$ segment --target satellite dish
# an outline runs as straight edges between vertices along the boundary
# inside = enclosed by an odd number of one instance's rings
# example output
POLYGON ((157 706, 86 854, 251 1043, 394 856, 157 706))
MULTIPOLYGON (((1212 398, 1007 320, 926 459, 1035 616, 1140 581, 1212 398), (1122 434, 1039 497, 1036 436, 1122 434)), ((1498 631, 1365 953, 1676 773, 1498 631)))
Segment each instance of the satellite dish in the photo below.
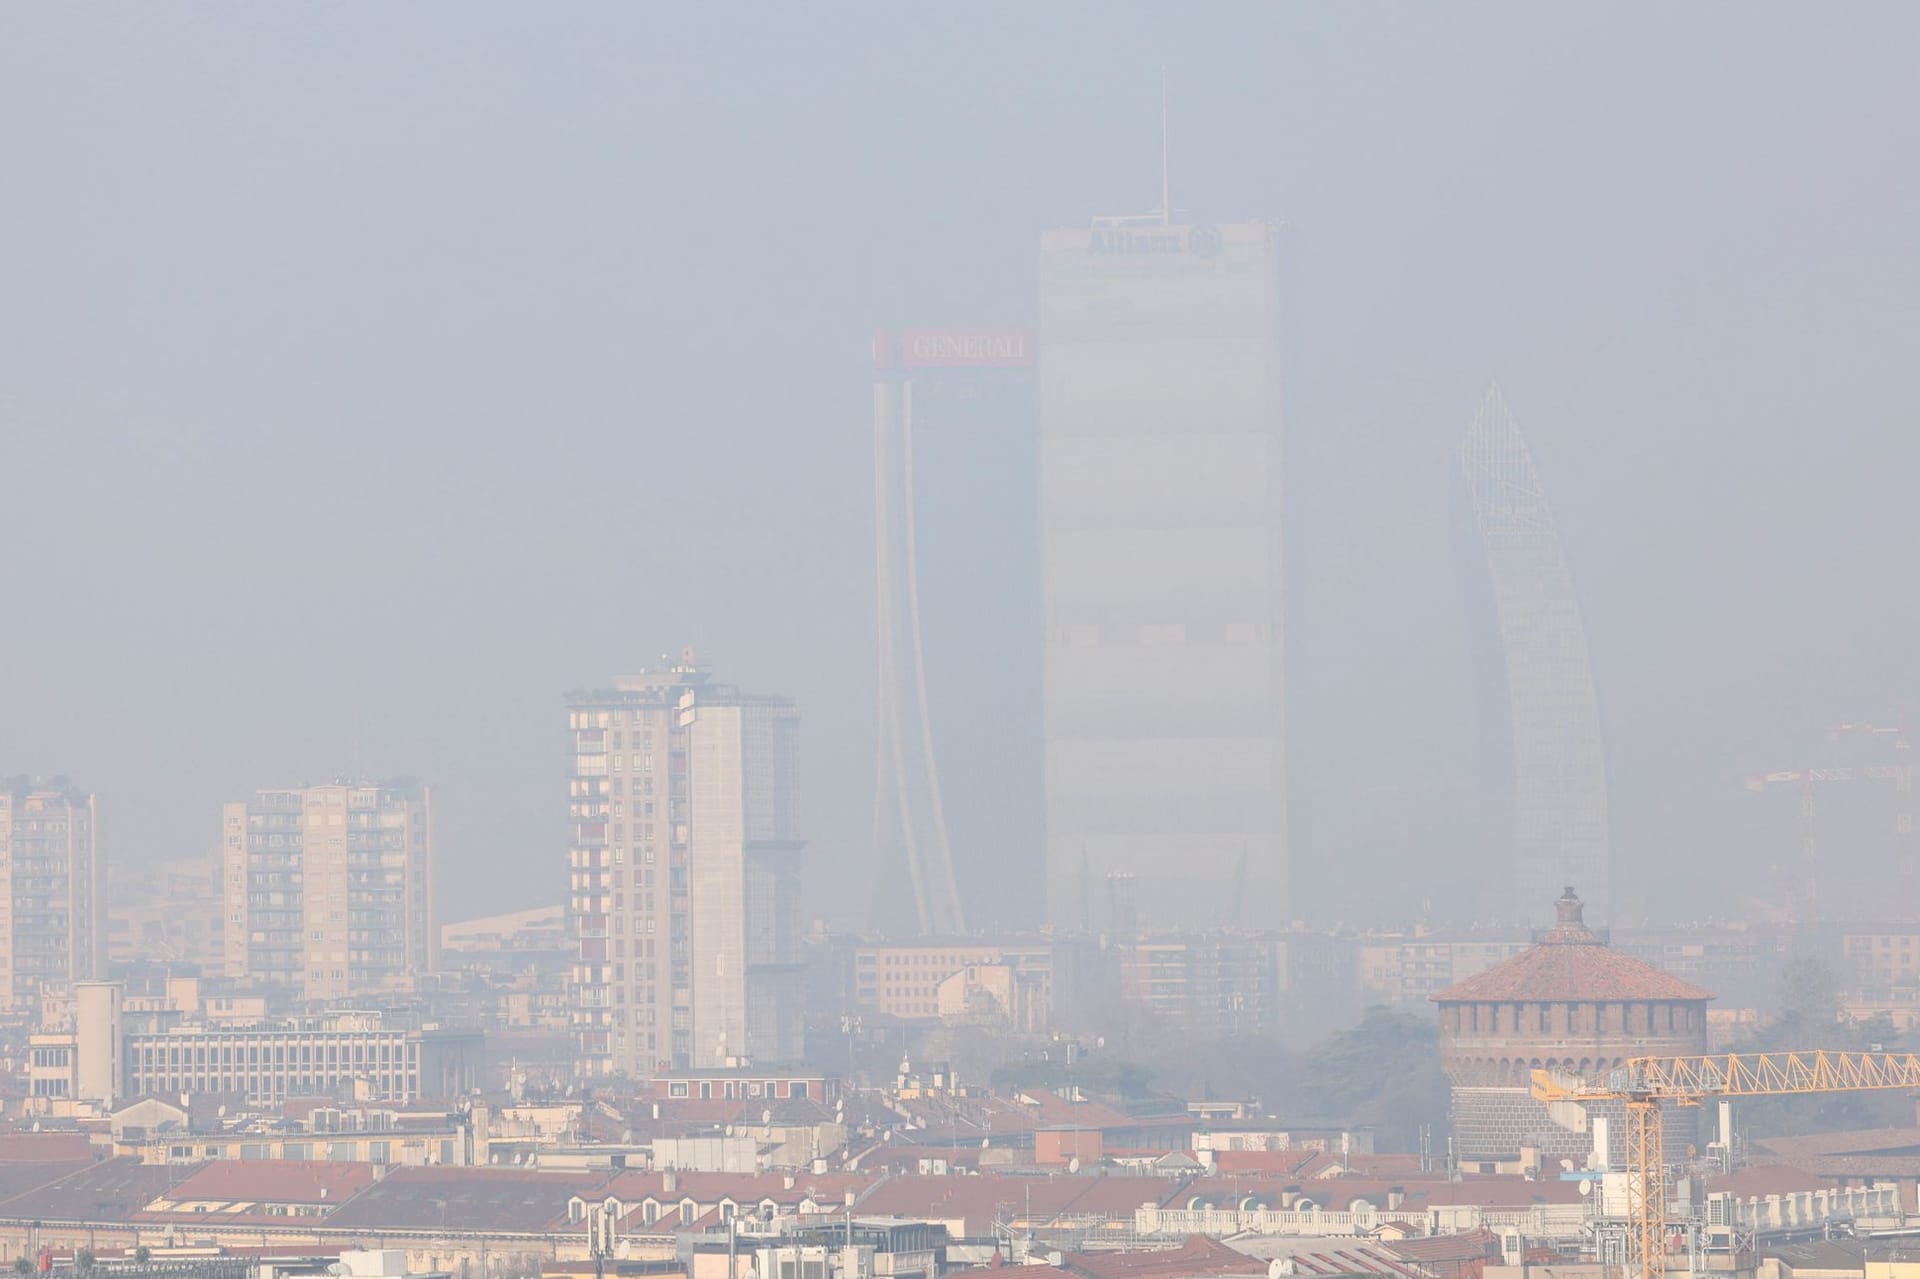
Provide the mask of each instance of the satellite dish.
POLYGON ((1081 1160, 1076 1156, 1069 1160, 1068 1170, 1070 1174, 1077 1174, 1081 1168, 1081 1160))
POLYGON ((1577 1183, 1579 1193, 1583 1196, 1590 1196, 1593 1188, 1593 1183, 1588 1180, 1583 1180, 1577 1183))
POLYGON ((762 1120, 764 1125, 770 1124, 771 1120, 771 1110, 768 1108, 763 1110, 762 1120))

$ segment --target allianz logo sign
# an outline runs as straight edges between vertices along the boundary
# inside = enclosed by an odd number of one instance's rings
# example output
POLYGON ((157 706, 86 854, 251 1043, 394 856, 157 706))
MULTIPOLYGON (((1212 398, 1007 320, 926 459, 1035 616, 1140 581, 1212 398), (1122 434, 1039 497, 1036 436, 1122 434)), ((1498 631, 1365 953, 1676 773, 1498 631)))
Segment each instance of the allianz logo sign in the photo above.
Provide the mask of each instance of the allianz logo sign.
POLYGON ((1117 229, 1095 230, 1091 233, 1088 249, 1089 255, 1167 255, 1189 252, 1198 257, 1209 258, 1218 254, 1224 245, 1218 229, 1203 225, 1187 229, 1173 229, 1142 231, 1117 229))

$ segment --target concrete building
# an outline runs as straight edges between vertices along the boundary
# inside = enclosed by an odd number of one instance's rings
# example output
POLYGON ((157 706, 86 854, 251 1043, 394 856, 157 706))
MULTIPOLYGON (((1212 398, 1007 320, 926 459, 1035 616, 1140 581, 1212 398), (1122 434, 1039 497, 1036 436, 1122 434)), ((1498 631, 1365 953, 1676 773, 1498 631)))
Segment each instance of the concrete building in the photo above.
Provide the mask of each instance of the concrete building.
POLYGON ((1209 933, 1129 939, 1116 943, 1120 997, 1193 1034, 1209 1036, 1267 1032, 1277 1027, 1280 1010, 1281 951, 1276 937, 1246 933, 1209 933))
POLYGON ((114 965, 146 963, 193 967, 209 973, 222 972, 225 965, 224 858, 212 849, 206 855, 156 863, 115 862, 109 869, 109 953, 114 965))
POLYGON ((106 975, 107 960, 106 857, 104 846, 100 797, 77 790, 60 777, 46 782, 17 777, 0 784, 0 866, 5 869, 6 887, 0 894, 0 990, 14 1011, 36 1010, 42 988, 106 975))
MULTIPOLYGON (((1559 923, 1528 950, 1431 996, 1439 1010, 1442 1062, 1451 1082, 1455 1149, 1462 1163, 1511 1163, 1527 1148, 1552 1156, 1584 1158, 1593 1150, 1593 1135, 1559 1127, 1530 1090, 1533 1069, 1561 1069, 1594 1079, 1634 1057, 1695 1054, 1707 1049, 1707 991, 1614 949, 1584 923, 1580 898, 1570 888, 1555 902, 1559 923)), ((1685 1153, 1686 1126, 1670 1121, 1666 1136, 1685 1153)), ((1588 1113, 1605 1116, 1605 1106, 1594 1106, 1588 1113)), ((1624 1139, 1624 1125, 1614 1124, 1618 1138, 1624 1139)))
POLYGON ((1048 232, 1042 239, 1039 294, 1040 472, 1044 645, 1043 680, 1048 916, 1055 927, 1125 930, 1137 922, 1154 929, 1270 924, 1286 918, 1281 439, 1277 355, 1277 234, 1268 224, 1174 225, 1157 215, 1048 232))
POLYGON ((802 1055, 803 982, 799 910, 800 852, 794 808, 794 771, 798 716, 790 702, 712 683, 687 650, 677 665, 567 698, 572 748, 569 928, 578 948, 570 980, 570 1010, 582 1072, 646 1079, 665 1069, 793 1062, 802 1055))
MULTIPOLYGON (((363 1013, 261 1026, 239 1027, 191 1025, 125 1034, 125 1095, 230 1092, 270 1099, 319 1096, 394 1101, 454 1097, 471 1092, 482 1080, 484 1040, 478 1031, 388 1027, 363 1013)), ((87 1044, 81 1043, 81 1058, 87 1058, 87 1044)))
POLYGON ((250 799, 225 806, 222 839, 225 973, 230 977, 288 990, 306 1000, 335 1000, 382 989, 404 989, 437 966, 438 928, 433 901, 433 831, 431 789, 409 781, 384 784, 339 782, 327 785, 258 791, 250 799))
POLYGON ((1061 948, 1048 938, 1014 940, 932 938, 916 942, 866 943, 855 948, 853 1002, 859 1011, 906 1020, 933 1020, 999 1025, 1020 1032, 1037 1032, 1051 1027, 1054 989, 1061 948))
POLYGON ((71 1099, 105 1111, 128 1099, 150 1094, 176 1098, 184 1094, 238 1094, 270 1102, 300 1096, 388 1102, 464 1096, 483 1081, 485 1039, 479 1031, 387 1022, 378 1012, 339 1012, 320 1017, 233 1023, 187 1020, 174 1013, 142 1013, 131 1010, 119 982, 89 982, 78 985, 72 1029, 33 1036, 29 1094, 48 1101, 71 1099))

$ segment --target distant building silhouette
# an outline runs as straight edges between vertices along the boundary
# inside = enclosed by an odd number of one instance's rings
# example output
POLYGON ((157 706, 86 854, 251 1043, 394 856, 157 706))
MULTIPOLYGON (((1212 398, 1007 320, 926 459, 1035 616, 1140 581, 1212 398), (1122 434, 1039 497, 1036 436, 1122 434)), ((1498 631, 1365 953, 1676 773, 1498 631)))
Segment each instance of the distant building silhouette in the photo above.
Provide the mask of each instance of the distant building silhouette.
POLYGON ((1032 334, 1025 329, 912 329, 876 335, 874 403, 877 713, 873 875, 868 913, 874 930, 895 936, 955 934, 973 923, 1037 925, 1041 843, 1040 578, 1032 334))
POLYGON ((17 778, 0 783, 0 866, 5 868, 4 896, 7 906, 0 932, 0 990, 13 1009, 38 1012, 41 987, 106 976, 107 965, 106 883, 100 796, 79 791, 63 778, 44 780, 17 778))
POLYGON ((1457 452, 1458 477, 1479 554, 1463 557, 1476 641, 1484 745, 1488 755, 1487 791, 1497 797, 1491 823, 1511 845, 1512 893, 1509 918, 1532 926, 1541 922, 1541 910, 1566 883, 1579 884, 1596 919, 1611 919, 1611 853, 1608 797, 1602 728, 1580 605, 1549 505, 1528 449, 1497 387, 1489 391, 1457 452))
POLYGON ((304 1000, 340 999, 372 991, 403 989, 437 966, 438 923, 433 901, 432 789, 413 783, 336 782, 328 785, 261 790, 224 808, 222 848, 225 924, 223 931, 226 975, 260 985, 279 987, 304 1000))
POLYGON ((1285 788, 1281 496, 1276 232, 1268 224, 1178 225, 1157 214, 1047 232, 1042 239, 1039 316, 1048 916, 1055 926, 1099 929, 1272 922, 1286 913, 1285 788))

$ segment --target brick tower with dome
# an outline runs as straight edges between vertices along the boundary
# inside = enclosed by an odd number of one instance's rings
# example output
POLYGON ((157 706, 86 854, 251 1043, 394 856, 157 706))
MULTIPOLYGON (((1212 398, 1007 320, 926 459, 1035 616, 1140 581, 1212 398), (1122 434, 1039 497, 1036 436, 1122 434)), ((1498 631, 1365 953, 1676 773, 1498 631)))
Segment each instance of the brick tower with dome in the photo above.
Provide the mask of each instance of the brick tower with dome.
MULTIPOLYGON (((1592 1152, 1593 1134, 1561 1127, 1530 1093, 1533 1069, 1563 1069, 1588 1077, 1601 1076, 1634 1057, 1698 1054, 1707 1051, 1707 1005, 1713 994, 1610 947, 1605 937, 1584 924, 1582 901, 1570 886, 1556 903, 1557 922, 1526 951, 1431 996, 1438 1007, 1442 1064, 1451 1082, 1454 1155, 1464 1165, 1508 1163, 1533 1148, 1545 1156, 1582 1161, 1592 1152)), ((1689 1137, 1683 1124, 1671 1124, 1667 1132, 1681 1155, 1689 1137)), ((1618 1134, 1608 1141, 1618 1158, 1618 1134)), ((1593 1107, 1592 1115, 1607 1115, 1605 1107, 1593 1107)))

